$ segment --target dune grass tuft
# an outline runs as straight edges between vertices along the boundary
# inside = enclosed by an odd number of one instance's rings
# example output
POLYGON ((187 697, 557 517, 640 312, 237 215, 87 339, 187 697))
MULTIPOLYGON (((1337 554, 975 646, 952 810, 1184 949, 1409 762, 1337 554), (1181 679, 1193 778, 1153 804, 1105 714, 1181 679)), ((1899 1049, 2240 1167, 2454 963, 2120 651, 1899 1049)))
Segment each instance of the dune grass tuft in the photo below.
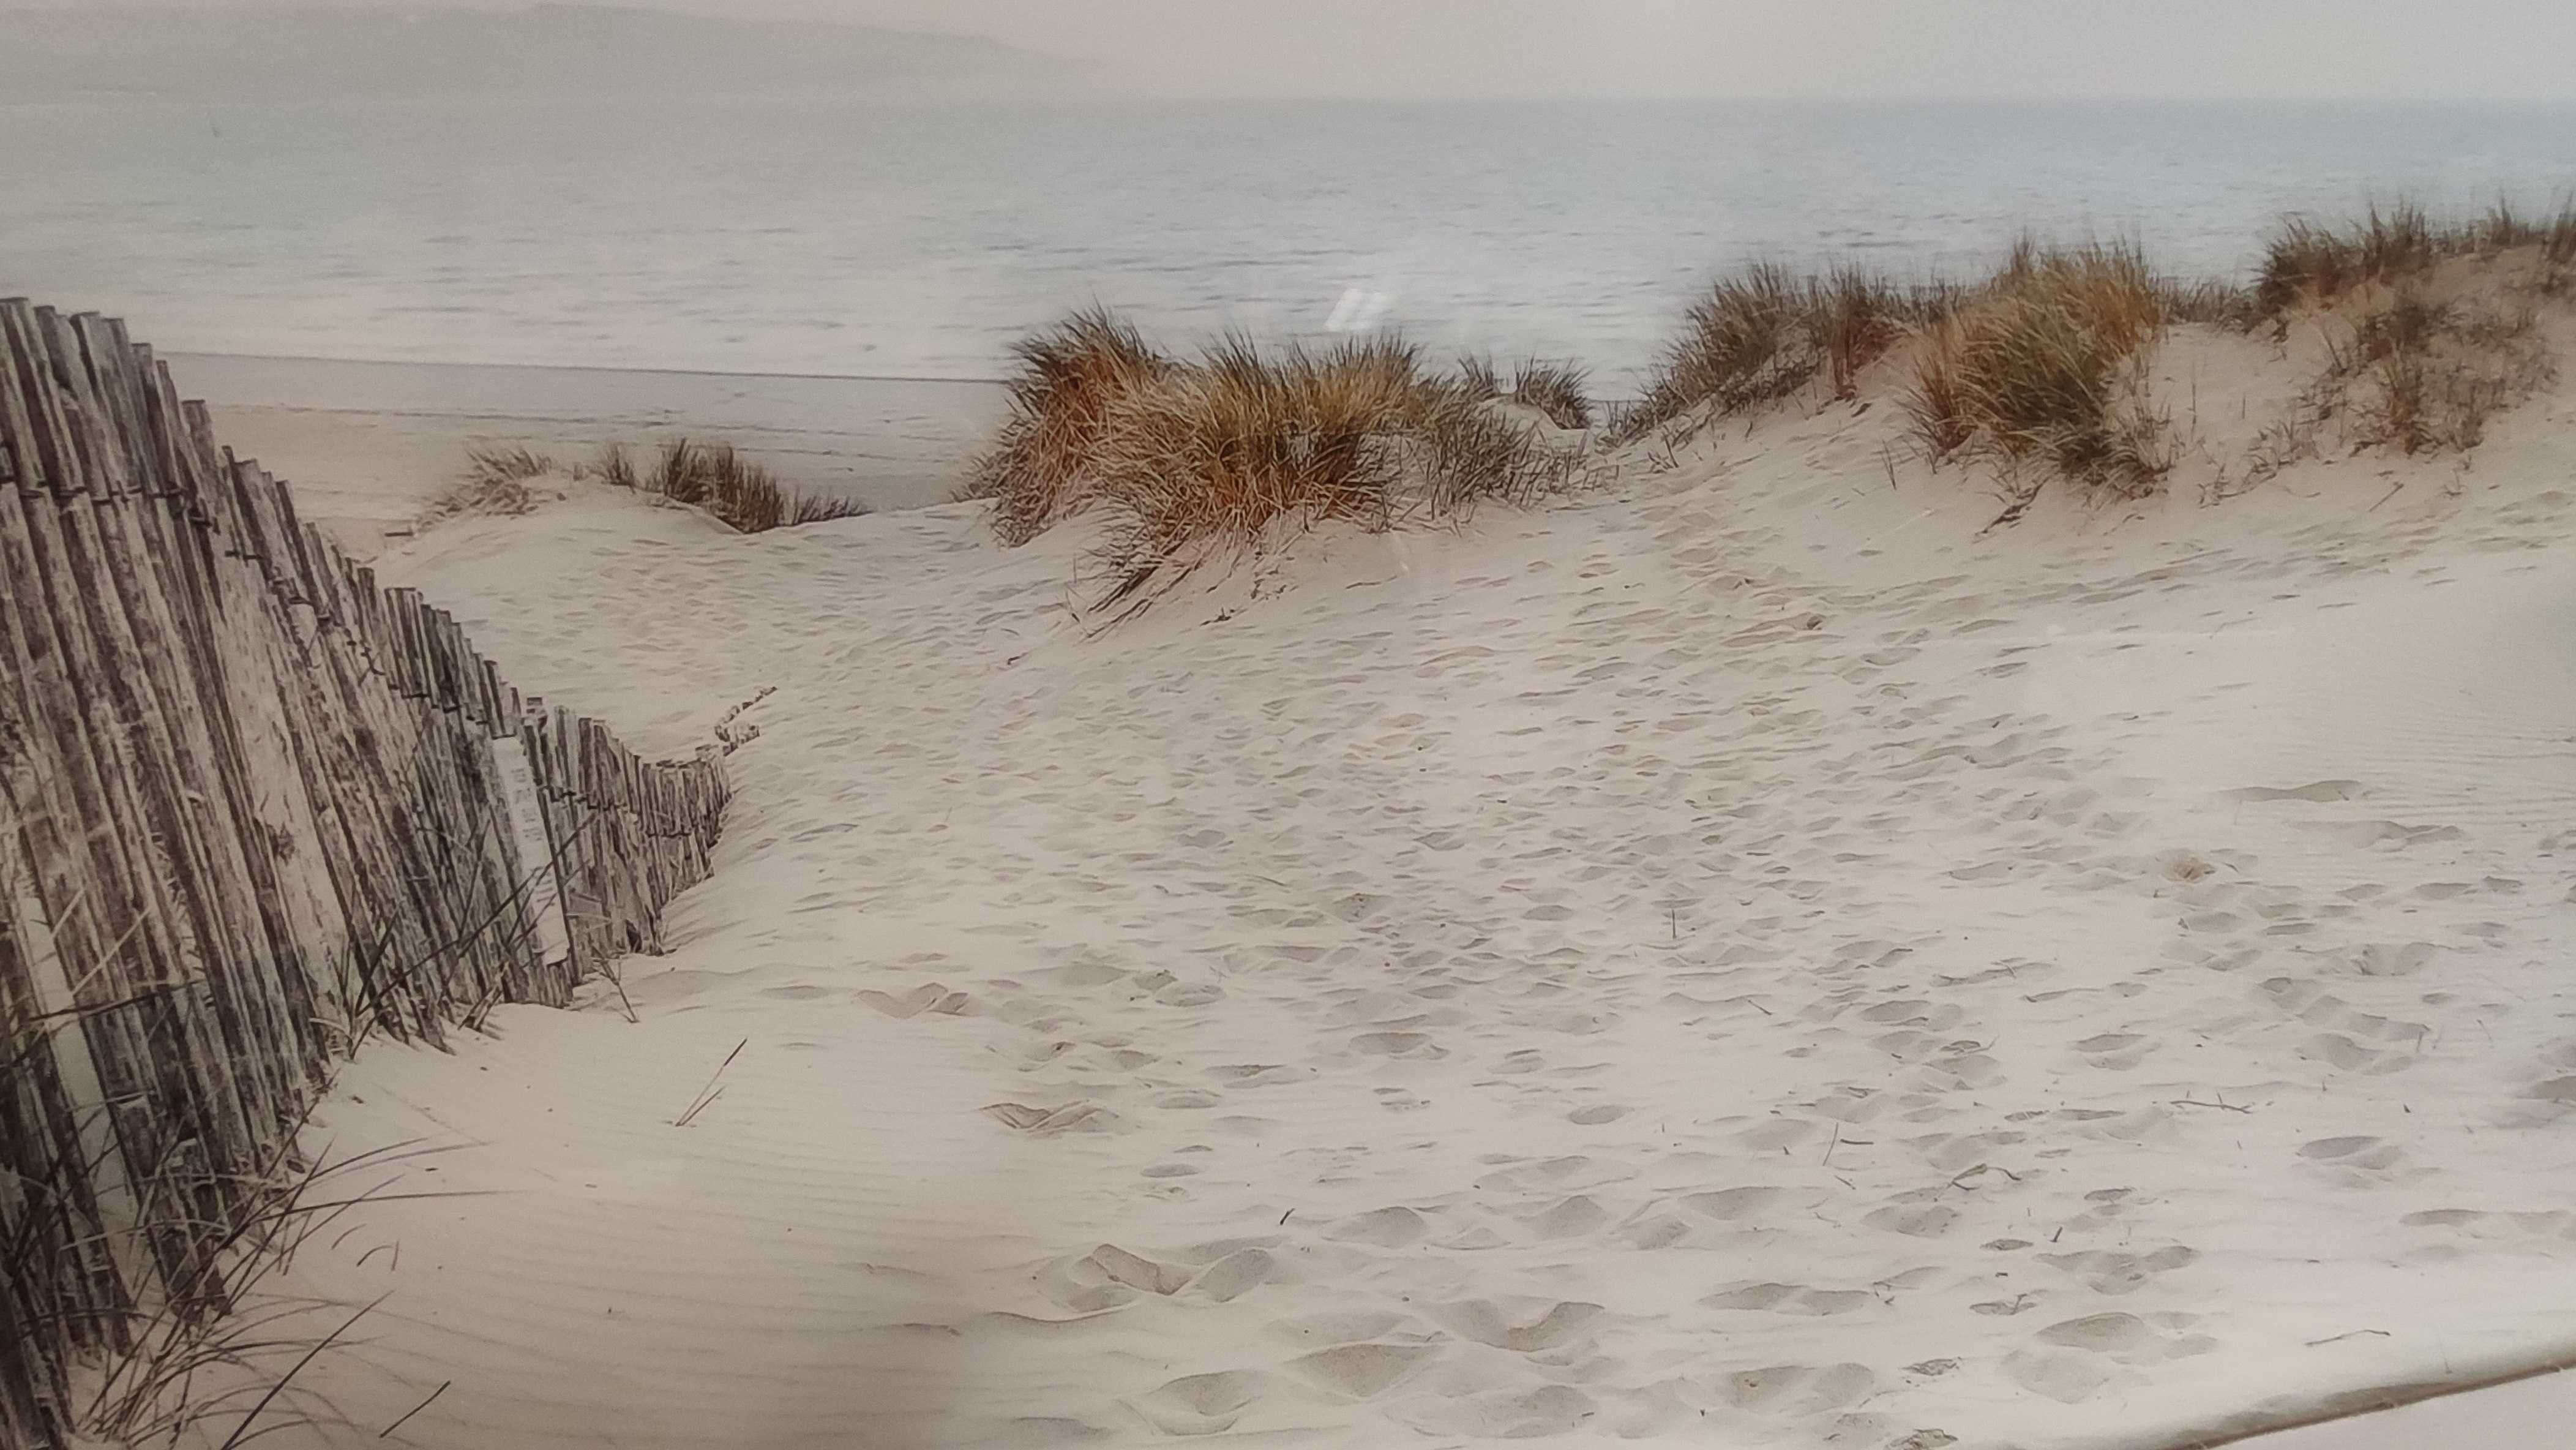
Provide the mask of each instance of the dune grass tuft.
POLYGON ((532 511, 537 501, 527 482, 554 473, 556 466, 550 457, 519 446, 477 445, 468 448, 466 466, 457 479, 434 499, 419 520, 425 525, 453 518, 483 516, 514 516, 532 511))
POLYGON ((1171 566, 1189 567, 1207 548, 1259 548, 1276 525, 1345 520, 1382 530, 1408 517, 1454 518, 1488 499, 1525 505, 1570 483, 1574 455, 1543 446, 1528 429, 1491 410, 1470 386, 1426 372, 1415 349, 1397 339, 1352 340, 1321 351, 1291 344, 1269 350, 1238 336, 1213 346, 1197 364, 1167 368, 1154 382, 1114 399, 1098 433, 1091 486, 1104 516, 1104 560, 1112 577, 1104 603, 1132 594, 1171 566))
POLYGON ((1615 440, 1630 441, 1706 405, 1722 416, 1786 397, 1814 377, 1820 364, 1796 328, 1804 292, 1799 280, 1784 267, 1763 261, 1721 279, 1686 312, 1683 333, 1667 350, 1638 401, 1622 410, 1612 429, 1615 440))
MULTIPOLYGON (((1396 338, 1353 339, 1322 348, 1228 336, 1189 362, 1160 355, 1123 321, 1095 310, 1057 324, 1020 346, 1021 369, 1001 441, 976 467, 977 491, 992 500, 992 523, 1005 542, 1021 543, 1055 521, 1089 509, 1101 517, 1107 603, 1135 594, 1169 568, 1187 569, 1213 550, 1261 548, 1276 526, 1343 520, 1382 530, 1410 518, 1452 518, 1489 499, 1525 504, 1571 485, 1577 454, 1553 448, 1491 405, 1499 380, 1472 359, 1449 376, 1426 369, 1418 349, 1396 338)), ((1538 386, 1579 392, 1582 373, 1566 367, 1538 386)))
POLYGON ((468 451, 469 464, 457 482, 438 497, 421 519, 424 524, 462 516, 527 514, 540 500, 528 483, 553 474, 597 481, 623 490, 649 489, 672 502, 696 506, 739 531, 751 532, 864 515, 870 510, 855 501, 808 495, 780 484, 767 468, 743 458, 729 444, 703 444, 683 438, 665 444, 649 477, 640 472, 624 444, 606 444, 591 461, 563 470, 549 456, 521 447, 478 446, 468 451))
POLYGON ((593 478, 609 486, 631 491, 641 487, 641 481, 631 457, 623 444, 612 443, 602 447, 594 460, 577 471, 577 475, 593 478))
POLYGON ((1516 374, 1511 395, 1512 401, 1543 413, 1559 428, 1574 430, 1589 429, 1594 421, 1593 406, 1587 392, 1590 372, 1577 363, 1530 358, 1521 364, 1516 374))
POLYGON ((1859 372, 1894 347, 1911 329, 1932 322, 1950 310, 1955 290, 1936 286, 1906 288, 1856 266, 1839 266, 1820 275, 1802 276, 1775 262, 1757 262, 1720 279, 1686 313, 1682 334, 1666 351, 1638 400, 1620 411, 1610 424, 1612 440, 1626 443, 1702 409, 1717 417, 1742 413, 1789 397, 1821 378, 1836 398, 1855 397, 1859 372))
POLYGON ((1859 371, 1883 355, 1905 335, 1909 323, 1945 311, 1946 299, 1937 288, 1906 292, 1882 277, 1847 264, 1807 283, 1805 324, 1812 346, 1824 361, 1823 370, 1837 399, 1855 397, 1859 371))
POLYGON ((2173 461, 2165 421, 2146 410, 2139 375, 2168 324, 2167 299, 2137 249, 2125 245, 2043 247, 2027 242, 2017 246, 2002 270, 1956 313, 1928 330, 1917 358, 1913 384, 1901 397, 1918 441, 1935 461, 1954 455, 1984 458, 1997 464, 2014 496, 2013 517, 2035 493, 2042 478, 2029 465, 2131 496, 2151 492, 2173 461))
POLYGON ((2564 199, 2554 213, 2542 219, 2528 219, 2515 212, 2509 202, 2499 201, 2483 222, 2483 241, 2488 250, 2501 250, 2527 247, 2537 250, 2540 266, 2530 289, 2541 298, 2563 298, 2576 289, 2576 194, 2564 199))
POLYGON ((2255 286, 2255 303, 2263 315, 2276 316, 2300 305, 2325 306, 2372 282, 2393 282, 2429 269, 2444 256, 2471 249, 2479 239, 2476 227, 2436 228, 2422 206, 2401 201, 2385 211, 2373 204, 2361 220, 2338 228, 2296 215, 2285 219, 2269 242, 2255 286))
POLYGON ((1456 386, 1475 402, 1503 399, 1544 414, 1555 426, 1571 431, 1591 428, 1596 412, 1587 391, 1590 379, 1589 370, 1578 363, 1529 357, 1519 364, 1509 388, 1504 387, 1501 374, 1489 356, 1463 353, 1458 360, 1456 386))
POLYGON ((1019 342, 1013 350, 1020 367, 1009 383, 1009 412, 995 447, 974 462, 963 497, 991 500, 993 526, 1006 544, 1023 544, 1079 506, 1104 417, 1114 402, 1168 374, 1175 365, 1149 348, 1134 328, 1106 309, 1094 307, 1075 314, 1019 342))
POLYGON ((551 457, 520 446, 476 445, 468 448, 468 464, 463 476, 466 482, 483 483, 518 482, 555 472, 556 465, 551 457))
POLYGON ((703 444, 682 437, 663 445, 656 468, 644 485, 672 502, 696 506, 742 533, 751 533, 865 515, 870 510, 855 501, 806 494, 780 484, 768 469, 745 459, 728 443, 703 444))
POLYGON ((1491 400, 1503 396, 1499 374, 1490 357, 1478 354, 1462 354, 1457 364, 1461 385, 1477 401, 1491 400))
POLYGON ((2385 302, 2362 314, 2354 326, 2350 348, 2336 348, 2328 379, 2359 391, 2348 398, 2356 446, 2389 448, 2409 455, 2431 451, 2467 452, 2483 441, 2489 419, 2547 381, 2554 370, 2537 337, 2537 308, 2528 298, 2506 302, 2504 311, 2467 302, 2434 301, 2419 282, 2397 286, 2385 302))
POLYGON ((2157 287, 2165 318, 2169 323, 2201 325, 2249 333, 2264 319, 2254 289, 2227 280, 2203 279, 2194 281, 2159 280, 2157 287))
POLYGON ((2273 318, 2299 305, 2327 306, 2374 283, 2396 286, 2423 275, 2446 258, 2529 247, 2538 250, 2544 271, 2538 289, 2550 296, 2567 288, 2566 270, 2576 266, 2576 196, 2569 196, 2547 217, 2528 217, 2502 198, 2481 218, 2437 222, 2421 205, 2400 201, 2384 211, 2373 205, 2360 220, 2338 227, 2295 216, 2284 220, 2270 241, 2254 291, 2258 311, 2273 318))
POLYGON ((2312 308, 2305 322, 2324 334, 2328 360, 2284 417, 2268 427, 2249 457, 2249 480, 2270 477, 2289 461, 2319 456, 2326 425, 2337 422, 2346 446, 2410 454, 2471 451, 2484 440, 2490 419, 2538 390, 2556 374, 2539 329, 2540 307, 2564 296, 2576 278, 2576 198, 2552 214, 2531 218, 2502 200, 2480 218, 2439 223, 2409 204, 2336 229, 2294 219, 2277 235, 2255 294, 2284 339, 2295 308, 2312 308))
POLYGON ((2554 213, 2544 218, 2527 218, 2515 210, 2509 200, 2499 200, 2480 224, 2480 242, 2489 250, 2530 246, 2539 248, 2545 262, 2555 267, 2576 264, 2576 194, 2563 199, 2554 213))

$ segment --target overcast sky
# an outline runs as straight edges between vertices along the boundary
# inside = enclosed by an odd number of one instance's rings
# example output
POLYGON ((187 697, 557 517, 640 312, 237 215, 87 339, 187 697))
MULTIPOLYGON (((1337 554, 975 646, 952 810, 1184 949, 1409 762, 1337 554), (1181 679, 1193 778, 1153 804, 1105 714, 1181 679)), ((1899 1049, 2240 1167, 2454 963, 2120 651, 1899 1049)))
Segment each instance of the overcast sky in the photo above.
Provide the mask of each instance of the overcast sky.
MULTIPOLYGON (((631 0, 706 14, 832 20, 982 35, 1041 50, 1106 58, 1162 88, 1241 94, 1498 95, 1596 94, 1887 97, 2330 97, 2576 100, 2576 0, 631 0)), ((421 0, 317 0, 328 5, 424 8, 421 0)), ((446 0, 489 8, 515 8, 526 0, 446 0)), ((195 7, 263 3, 259 0, 177 0, 195 7)))

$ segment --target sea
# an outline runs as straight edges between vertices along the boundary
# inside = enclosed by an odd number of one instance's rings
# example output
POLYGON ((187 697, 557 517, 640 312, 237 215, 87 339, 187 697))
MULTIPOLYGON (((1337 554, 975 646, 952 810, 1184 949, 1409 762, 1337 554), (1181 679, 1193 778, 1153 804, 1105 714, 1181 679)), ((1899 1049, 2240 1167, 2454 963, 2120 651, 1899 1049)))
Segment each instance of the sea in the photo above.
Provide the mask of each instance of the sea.
POLYGON ((1230 330, 1280 337, 1398 329, 1435 351, 1576 358, 1614 395, 1649 365, 1683 307, 1721 269, 1747 260, 1860 261, 1902 276, 1963 275, 1992 260, 2017 234, 2137 240, 2175 274, 2244 277, 2285 213, 2342 216, 2378 200, 2477 211, 2502 196, 2539 210, 2576 191, 2576 110, 2460 104, 1106 101, 967 106, 670 95, 639 99, 205 103, 117 99, 0 105, 0 293, 111 312, 166 349, 277 357, 876 378, 988 379, 1004 371, 1011 342, 1071 308, 1119 308, 1168 346, 1187 349, 1230 330))

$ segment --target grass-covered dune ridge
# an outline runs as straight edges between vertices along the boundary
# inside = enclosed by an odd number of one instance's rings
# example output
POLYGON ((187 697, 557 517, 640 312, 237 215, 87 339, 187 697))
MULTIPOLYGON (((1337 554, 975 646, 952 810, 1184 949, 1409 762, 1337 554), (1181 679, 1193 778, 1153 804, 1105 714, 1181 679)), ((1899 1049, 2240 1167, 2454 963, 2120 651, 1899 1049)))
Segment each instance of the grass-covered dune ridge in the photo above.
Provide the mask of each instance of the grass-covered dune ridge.
POLYGON ((2483 439, 2487 420, 2537 391, 2555 368, 2540 324, 2551 308, 2576 312, 2576 199, 2536 217, 2502 201, 2481 216, 2441 221, 2413 203, 2369 209, 2350 223, 2289 216, 2268 237, 2251 281, 2187 280, 2163 273, 2137 243, 2015 241, 1993 272, 1972 282, 1906 282, 1848 267, 1811 275, 1763 261, 1721 276, 1692 307, 1636 400, 1613 411, 1606 442, 1670 447, 1718 420, 1888 396, 1906 414, 1905 451, 1991 483, 2015 519, 2052 480, 2094 497, 2135 500, 2163 492, 2179 462, 2198 456, 2203 497, 2225 497, 2329 449, 2468 452, 2483 439), (2270 347, 2257 371, 2293 374, 2295 399, 2246 447, 2206 426, 2214 400, 2158 386, 2160 352, 2180 333, 2241 352, 2243 343, 2270 347))
POLYGON ((1848 406, 1856 416, 1882 404, 1902 425, 1884 441, 1893 482, 1896 456, 1996 493, 2010 523, 2053 484, 2089 501, 2143 501, 2185 480, 2208 502, 2231 496, 2333 449, 2468 453, 2493 416, 2534 393, 2553 373, 2543 316, 2576 300, 2576 200, 2540 217, 2500 204, 2478 217, 2443 222, 2411 203, 2372 209, 2348 224, 2287 217, 2266 241, 2255 276, 2244 282, 2174 278, 2134 242, 2014 241, 1990 273, 1969 281, 1906 282, 1850 264, 1811 274, 1765 260, 1719 276, 1691 306, 1635 397, 1604 409, 1580 363, 1527 359, 1506 374, 1482 355, 1439 370, 1400 337, 1272 344, 1230 335, 1189 358, 1164 352, 1122 317, 1099 307, 1071 315, 1019 343, 1007 419, 963 493, 986 501, 1003 542, 1021 545, 1075 514, 1092 517, 1105 602, 1224 550, 1260 550, 1282 524, 1345 521, 1367 529, 1456 518, 1482 501, 1527 505, 1640 461, 1652 466, 1717 422, 1848 406), (2202 396, 2204 376, 2234 396, 2202 396))
POLYGON ((544 501, 533 484, 550 478, 568 482, 594 481, 621 490, 645 493, 665 503, 698 508, 739 533, 754 533, 865 515, 871 510, 853 499, 808 492, 780 481, 768 467, 745 456, 729 443, 676 438, 662 445, 651 468, 640 470, 623 444, 609 444, 588 460, 562 466, 550 455, 519 445, 481 445, 469 449, 467 466, 420 518, 422 525, 462 516, 526 514, 544 501))

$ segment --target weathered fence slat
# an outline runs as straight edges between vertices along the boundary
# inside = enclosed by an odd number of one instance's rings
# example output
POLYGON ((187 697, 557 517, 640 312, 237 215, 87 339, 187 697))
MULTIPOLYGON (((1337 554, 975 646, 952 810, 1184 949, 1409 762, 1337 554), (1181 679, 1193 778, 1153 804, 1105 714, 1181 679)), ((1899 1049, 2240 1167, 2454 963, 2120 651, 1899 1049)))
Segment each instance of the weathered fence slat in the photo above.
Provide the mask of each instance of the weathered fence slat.
POLYGON ((300 513, 283 483, 219 447, 203 405, 181 400, 165 367, 115 321, 0 299, 0 1264, 0 1447, 60 1445, 76 1427, 72 1393, 81 1365, 127 1346, 132 1316, 163 1305, 197 1317, 224 1311, 217 1258, 334 1054, 379 1031, 434 1044, 502 1002, 566 1003, 577 983, 627 951, 660 949, 659 909, 705 874, 726 788, 713 759, 645 764, 596 722, 519 695, 446 612, 378 582, 300 513))

